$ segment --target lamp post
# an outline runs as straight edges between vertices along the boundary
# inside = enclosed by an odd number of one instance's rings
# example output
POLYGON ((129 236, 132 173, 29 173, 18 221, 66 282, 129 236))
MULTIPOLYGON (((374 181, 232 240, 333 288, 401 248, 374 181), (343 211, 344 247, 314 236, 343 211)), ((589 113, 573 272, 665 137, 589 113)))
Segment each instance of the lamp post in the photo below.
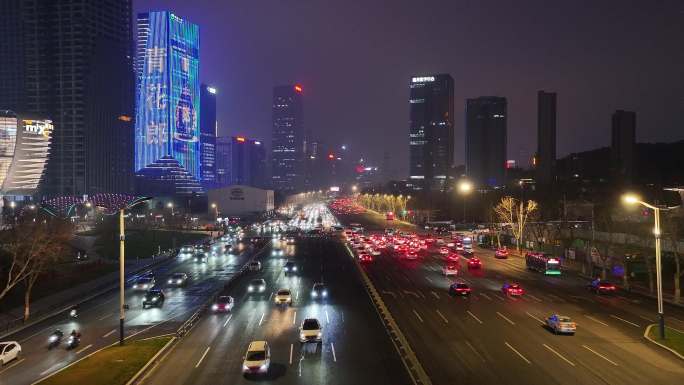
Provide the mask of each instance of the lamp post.
POLYGON ((219 216, 218 207, 216 203, 212 203, 211 206, 214 210, 215 212, 215 216, 217 220, 219 216))
POLYGON ((661 208, 642 201, 638 196, 631 194, 625 194, 623 197, 623 202, 630 205, 639 204, 654 211, 654 229, 655 243, 656 265, 657 306, 658 310, 659 335, 660 339, 665 339, 665 323, 663 305, 662 282, 661 247, 661 238, 660 215, 661 208))
POLYGON ((174 206, 173 202, 168 202, 167 205, 171 210, 171 215, 174 216, 174 206))
POLYGON ((472 183, 466 180, 461 180, 458 184, 458 188, 459 194, 463 195, 463 223, 466 223, 466 197, 473 189, 473 187, 472 183))

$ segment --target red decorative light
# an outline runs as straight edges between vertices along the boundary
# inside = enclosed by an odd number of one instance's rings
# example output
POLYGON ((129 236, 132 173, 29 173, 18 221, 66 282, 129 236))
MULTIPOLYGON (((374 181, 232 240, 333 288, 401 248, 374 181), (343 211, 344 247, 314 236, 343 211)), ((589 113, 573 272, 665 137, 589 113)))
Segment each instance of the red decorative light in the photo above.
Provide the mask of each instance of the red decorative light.
POLYGON ((246 140, 246 138, 244 137, 238 137, 235 139, 239 142, 245 142, 246 140))
POLYGON ((328 159, 333 160, 334 158, 334 153, 333 155, 332 153, 328 155, 328 159))
POLYGON ((298 84, 294 86, 294 90, 299 93, 301 93, 303 90, 302 86, 298 84))

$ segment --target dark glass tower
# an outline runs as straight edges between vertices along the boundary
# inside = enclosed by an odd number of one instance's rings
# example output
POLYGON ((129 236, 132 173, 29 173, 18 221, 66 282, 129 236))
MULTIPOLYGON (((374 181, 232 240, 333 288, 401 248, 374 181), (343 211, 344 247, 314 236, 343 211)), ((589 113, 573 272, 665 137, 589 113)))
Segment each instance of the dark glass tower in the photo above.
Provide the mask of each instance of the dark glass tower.
POLYGON ((266 152, 262 141, 247 138, 240 136, 234 136, 230 137, 219 137, 217 140, 217 161, 218 181, 221 187, 238 184, 261 188, 264 188, 266 184, 266 152))
POLYGON ((632 180, 634 168, 636 124, 636 113, 632 111, 616 110, 612 116, 611 149, 611 171, 614 182, 624 184, 629 184, 632 180))
POLYGON ((538 185, 547 187, 555 180, 556 142, 556 93, 551 93, 543 91, 538 91, 537 146, 536 181, 538 185))
POLYGON ((435 188, 444 188, 447 184, 454 154, 454 126, 453 122, 454 108, 454 80, 449 74, 428 75, 411 77, 409 103, 410 107, 409 122, 410 178, 414 181, 414 185, 428 189, 435 188))
POLYGON ((304 140, 302 88, 299 84, 274 87, 272 112, 273 122, 271 159, 272 165, 272 185, 275 190, 289 192, 299 190, 303 185, 303 164, 302 160, 304 149, 304 140))
POLYGON ((100 192, 128 192, 132 186, 132 141, 134 94, 134 76, 132 68, 132 43, 131 0, 2 0, 3 19, 0 28, 0 107, 45 117, 53 121, 54 130, 46 176, 46 193, 53 195, 67 195, 100 192))
POLYGON ((505 184, 505 170, 507 139, 507 99, 503 97, 486 96, 466 100, 466 174, 479 186, 497 187, 505 184))
POLYGON ((217 128, 216 105, 216 88, 202 84, 200 88, 200 102, 201 106, 200 129, 200 168, 202 184, 206 188, 214 187, 216 183, 216 146, 217 128))

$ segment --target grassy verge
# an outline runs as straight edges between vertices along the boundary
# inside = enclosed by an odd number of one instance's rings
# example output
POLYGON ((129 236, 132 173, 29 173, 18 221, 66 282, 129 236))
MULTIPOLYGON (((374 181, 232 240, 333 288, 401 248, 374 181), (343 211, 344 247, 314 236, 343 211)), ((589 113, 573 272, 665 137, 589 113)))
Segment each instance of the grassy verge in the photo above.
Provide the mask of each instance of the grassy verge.
POLYGON ((666 328, 665 339, 663 340, 659 339, 659 330, 657 326, 655 326, 649 329, 649 337, 655 341, 672 349, 677 352, 681 355, 684 355, 684 332, 667 327, 666 328))
POLYGON ((111 346, 40 382, 41 385, 70 385, 77 384, 100 385, 115 385, 124 384, 129 380, 169 341, 171 337, 162 337, 153 339, 130 342, 123 346, 111 346))

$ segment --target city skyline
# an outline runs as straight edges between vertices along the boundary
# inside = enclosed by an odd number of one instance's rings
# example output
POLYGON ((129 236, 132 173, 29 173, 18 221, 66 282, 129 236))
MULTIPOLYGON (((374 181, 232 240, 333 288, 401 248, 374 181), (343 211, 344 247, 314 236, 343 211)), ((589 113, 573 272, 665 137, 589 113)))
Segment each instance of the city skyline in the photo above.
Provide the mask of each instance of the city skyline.
POLYGON ((408 177, 408 150, 400 136, 387 135, 404 129, 407 119, 405 79, 416 73, 450 73, 455 79, 455 164, 465 163, 465 99, 485 95, 506 96, 510 109, 508 155, 526 167, 537 148, 535 139, 537 122, 537 90, 558 92, 557 157, 593 148, 610 146, 611 113, 619 108, 638 112, 637 142, 674 141, 682 138, 676 112, 681 108, 681 98, 676 93, 683 83, 671 77, 684 63, 684 55, 671 49, 683 34, 676 28, 683 5, 672 0, 656 4, 610 1, 579 8, 574 2, 559 3, 551 10, 538 1, 524 4, 431 2, 431 6, 415 9, 410 2, 397 1, 390 16, 379 3, 358 3, 338 10, 323 4, 272 4, 266 13, 256 4, 217 4, 200 1, 191 5, 178 1, 141 0, 134 3, 137 10, 161 8, 176 10, 203 26, 205 65, 201 70, 202 80, 211 79, 223 95, 219 107, 219 135, 239 134, 270 138, 270 90, 274 85, 300 81, 307 90, 307 126, 324 141, 348 144, 352 151, 380 164, 382 157, 371 150, 385 144, 391 148, 392 177, 408 177), (350 32, 343 22, 358 17, 357 30, 350 32), (364 60, 339 62, 325 58, 338 56, 364 60), (630 27, 639 16, 639 23, 649 27, 637 30, 630 27), (273 30, 281 31, 277 40, 268 33, 273 30), (435 49, 443 44, 451 48, 447 51, 435 49), (308 20, 300 26, 290 20, 308 20), (349 101, 343 104, 336 103, 339 97, 349 101), (220 52, 235 52, 239 54, 225 56, 220 52), (310 34, 309 29, 317 29, 316 37, 310 34), (347 111, 354 111, 353 117, 343 115, 347 111), (325 116, 339 116, 332 122, 325 116))

